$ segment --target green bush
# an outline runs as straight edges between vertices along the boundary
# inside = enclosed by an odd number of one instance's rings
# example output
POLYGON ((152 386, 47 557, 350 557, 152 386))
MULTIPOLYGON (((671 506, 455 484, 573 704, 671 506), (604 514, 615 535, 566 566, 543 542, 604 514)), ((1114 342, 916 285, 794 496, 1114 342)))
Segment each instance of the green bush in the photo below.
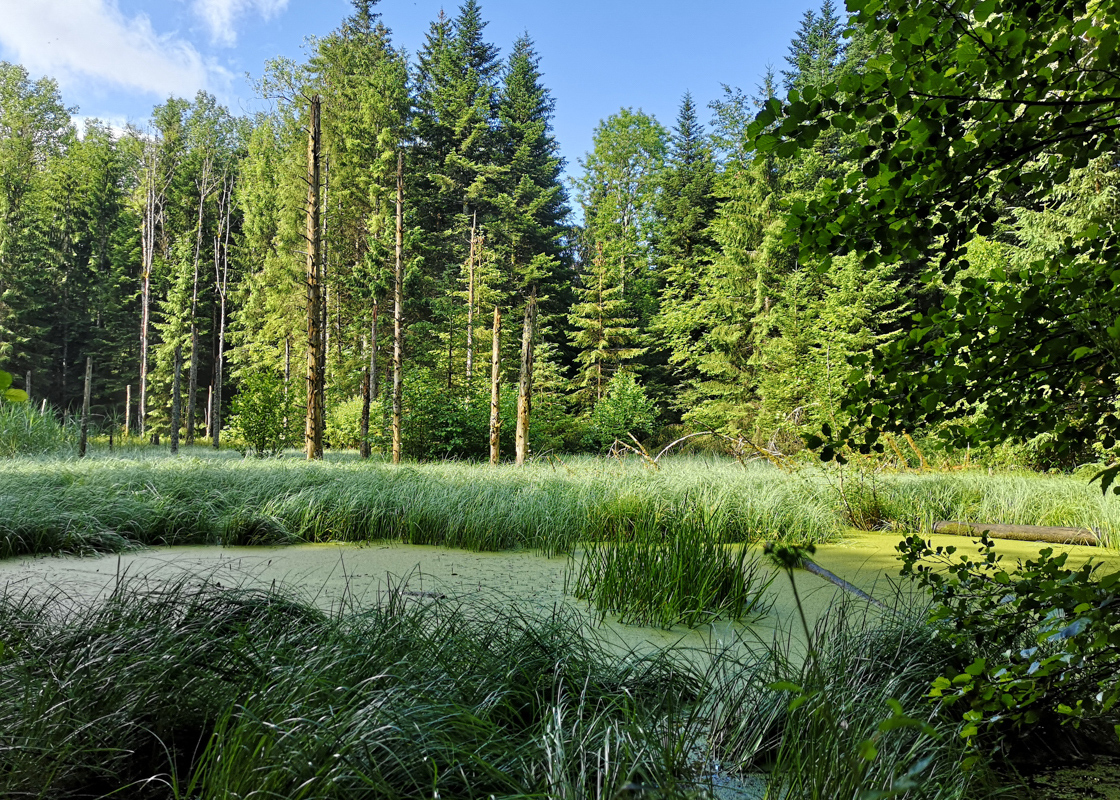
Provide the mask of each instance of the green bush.
MULTIPOLYGON (((357 449, 361 443, 361 421, 363 401, 360 396, 337 403, 328 410, 325 425, 325 442, 328 447, 336 449, 357 449)), ((385 411, 383 399, 371 400, 370 406, 368 438, 374 449, 381 448, 388 439, 384 423, 385 411)))
POLYGON ((611 380, 606 393, 596 404, 591 414, 589 428, 584 441, 592 447, 607 447, 616 440, 629 441, 629 433, 636 436, 652 433, 657 414, 654 402, 647 396, 645 390, 632 374, 620 373, 611 380))
POLYGON ((984 535, 979 541, 978 556, 959 554, 956 547, 935 547, 918 536, 909 537, 898 545, 904 573, 932 592, 934 604, 929 621, 938 638, 948 646, 952 656, 932 683, 928 696, 942 705, 956 709, 964 724, 960 735, 969 740, 1012 732, 1022 733, 1035 724, 1071 723, 1076 727, 1082 720, 1103 717, 1110 723, 1116 723, 1116 704, 1120 697, 1120 619, 1116 598, 1120 585, 1120 572, 1098 575, 1099 563, 1087 563, 1076 569, 1066 568, 1067 553, 1056 555, 1050 547, 1013 569, 1005 569, 991 539, 984 535))
POLYGON ((279 373, 271 371, 249 372, 243 376, 239 391, 231 405, 230 430, 236 440, 240 442, 243 452, 248 451, 259 457, 277 454, 286 447, 295 445, 298 441, 298 428, 301 421, 290 395, 286 395, 283 378, 279 373))

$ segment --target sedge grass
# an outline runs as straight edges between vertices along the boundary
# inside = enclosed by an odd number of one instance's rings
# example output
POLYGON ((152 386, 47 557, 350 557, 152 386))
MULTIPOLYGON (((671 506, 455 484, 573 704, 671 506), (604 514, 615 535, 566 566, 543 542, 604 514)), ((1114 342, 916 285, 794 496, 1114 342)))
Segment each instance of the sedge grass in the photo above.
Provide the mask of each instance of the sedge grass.
POLYGON ((1082 526, 1100 530, 1106 540, 1120 528, 1120 501, 1077 477, 969 473, 848 475, 809 466, 791 474, 763 464, 744 467, 726 458, 682 457, 664 460, 661 471, 651 472, 638 463, 589 458, 519 468, 447 463, 394 466, 338 454, 319 464, 292 458, 257 460, 195 447, 176 459, 149 448, 117 449, 112 456, 102 451, 84 460, 57 458, 15 458, 0 463, 0 558, 31 553, 117 551, 137 546, 181 544, 276 544, 306 542, 385 540, 482 550, 535 549, 550 555, 567 554, 585 542, 608 542, 633 531, 659 528, 669 536, 687 535, 698 527, 717 533, 723 543, 783 542, 818 543, 841 537, 846 528, 927 531, 934 520, 1082 526))
POLYGON ((663 514, 655 514, 652 526, 640 525, 616 534, 612 539, 587 543, 579 560, 574 559, 566 578, 573 595, 588 600, 603 613, 616 613, 623 623, 669 628, 676 624, 696 627, 722 618, 739 621, 764 617, 772 603, 765 593, 774 577, 745 546, 728 544, 719 518, 688 516, 687 523, 667 524, 673 516, 672 509, 663 514))
POLYGON ((221 589, 189 579, 162 586, 126 579, 105 603, 86 608, 61 597, 0 596, 0 795, 7 797, 217 797, 370 798, 533 796, 614 798, 629 786, 656 786, 664 797, 683 797, 692 785, 679 743, 666 743, 664 722, 698 700, 703 676, 668 651, 638 655, 605 648, 580 618, 561 610, 542 617, 515 610, 416 603, 390 591, 388 603, 331 616, 288 592, 221 589))

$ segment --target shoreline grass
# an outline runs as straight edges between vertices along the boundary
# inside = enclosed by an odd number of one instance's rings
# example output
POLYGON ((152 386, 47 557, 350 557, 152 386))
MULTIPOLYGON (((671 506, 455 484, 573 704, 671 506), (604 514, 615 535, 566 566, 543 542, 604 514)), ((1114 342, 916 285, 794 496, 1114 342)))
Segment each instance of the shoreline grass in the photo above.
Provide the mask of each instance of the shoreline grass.
POLYGON ((667 647, 621 652, 570 610, 541 611, 417 600, 389 591, 380 604, 325 614, 290 588, 244 591, 186 579, 162 584, 133 575, 102 603, 79 605, 61 595, 43 598, 0 592, 0 794, 7 796, 93 797, 129 795, 155 798, 252 796, 336 798, 487 797, 618 798, 651 792, 665 799, 708 796, 716 777, 770 771, 771 796, 853 796, 894 789, 915 756, 928 759, 920 791, 900 797, 982 798, 988 768, 960 771, 964 751, 951 718, 929 718, 941 737, 931 745, 909 729, 876 728, 886 712, 884 700, 897 698, 908 714, 930 714, 921 686, 938 657, 918 610, 902 609, 893 618, 861 618, 843 604, 816 631, 829 683, 815 688, 787 642, 755 643, 753 650, 713 645, 699 651, 667 647), (791 709, 787 690, 775 681, 797 681, 833 702, 840 728, 824 724, 812 701, 791 709), (847 768, 863 737, 875 735, 879 756, 854 771, 847 768))
POLYGON ((197 449, 175 458, 136 449, 82 460, 14 458, 0 464, 0 559, 29 554, 115 552, 139 546, 190 544, 242 545, 340 541, 394 541, 486 551, 529 549, 552 555, 569 554, 580 543, 608 542, 637 530, 657 530, 667 539, 717 532, 724 543, 751 543, 768 540, 805 544, 835 540, 848 528, 925 532, 935 519, 1089 527, 1102 531, 1107 541, 1120 526, 1120 499, 1103 496, 1083 479, 1063 476, 970 473, 845 475, 835 470, 809 466, 788 474, 763 463, 745 468, 729 459, 684 456, 666 460, 661 471, 651 472, 638 463, 588 458, 518 467, 441 463, 394 466, 341 455, 317 464, 293 458, 261 460, 197 449))

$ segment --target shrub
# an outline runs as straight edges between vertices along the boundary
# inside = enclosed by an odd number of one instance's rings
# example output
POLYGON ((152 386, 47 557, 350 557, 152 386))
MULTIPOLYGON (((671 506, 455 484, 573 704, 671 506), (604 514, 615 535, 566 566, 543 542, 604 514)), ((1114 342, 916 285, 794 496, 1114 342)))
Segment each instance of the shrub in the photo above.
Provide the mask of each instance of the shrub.
MULTIPOLYGON (((363 401, 360 396, 346 400, 331 407, 327 414, 325 426, 325 441, 328 447, 339 449, 351 448, 356 449, 361 445, 361 421, 363 401)), ((372 446, 379 447, 386 439, 383 428, 384 406, 382 399, 370 401, 368 438, 372 446)))
POLYGON ((287 446, 292 446, 298 439, 296 432, 300 421, 290 395, 286 395, 283 378, 279 373, 271 371, 257 371, 244 374, 239 392, 231 404, 230 430, 241 443, 243 452, 250 451, 259 457, 277 454, 287 446))
POLYGON ((991 539, 984 535, 979 542, 978 557, 958 553, 956 547, 935 547, 915 535, 899 544, 904 573, 932 592, 935 603, 929 619, 939 639, 950 646, 952 656, 932 685, 928 695, 944 706, 956 708, 965 723, 960 735, 968 739, 1011 731, 1024 734, 1033 725, 1058 722, 1078 725, 1083 719, 1115 716, 1114 706, 1120 698, 1120 612, 1115 601, 1120 584, 1120 572, 1098 575, 1099 564, 1087 563, 1076 570, 1065 567, 1067 553, 1057 555, 1048 547, 1013 571, 1005 569, 991 539), (945 569, 929 567, 930 560, 945 569))
POLYGON ((628 440, 631 433, 638 435, 652 432, 656 415, 655 404, 646 394, 645 390, 633 375, 628 373, 620 373, 611 380, 606 393, 596 404, 591 414, 590 425, 586 438, 592 447, 606 447, 616 440, 628 440))

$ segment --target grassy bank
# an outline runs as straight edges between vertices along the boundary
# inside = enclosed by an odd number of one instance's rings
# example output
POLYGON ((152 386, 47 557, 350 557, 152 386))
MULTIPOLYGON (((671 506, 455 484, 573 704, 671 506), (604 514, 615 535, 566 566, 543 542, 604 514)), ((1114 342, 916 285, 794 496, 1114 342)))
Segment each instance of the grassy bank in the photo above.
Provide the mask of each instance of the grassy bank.
POLYGON ((724 543, 763 541, 822 542, 840 535, 845 528, 923 530, 935 519, 1094 527, 1109 533, 1120 528, 1120 501, 1104 497, 1083 478, 969 473, 865 476, 808 466, 789 474, 765 464, 743 467, 731 460, 682 457, 666 461, 660 471, 651 472, 640 463, 589 458, 535 464, 523 469, 451 463, 394 466, 361 461, 347 454, 311 465, 295 457, 260 461, 200 449, 175 458, 143 450, 86 459, 10 459, 0 465, 0 558, 31 553, 113 551, 139 545, 215 543, 226 544, 386 540, 484 550, 527 548, 553 554, 570 552, 579 542, 612 541, 638 530, 657 530, 667 538, 717 531, 724 543))
POLYGON ((183 582, 160 586, 136 579, 96 607, 10 594, 0 598, 0 795, 62 798, 119 795, 155 798, 261 796, 294 798, 519 797, 617 798, 655 789, 659 798, 695 797, 717 777, 774 766, 780 777, 796 766, 798 786, 788 797, 854 796, 850 790, 887 791, 922 758, 918 798, 977 798, 987 770, 959 771, 963 750, 949 720, 935 720, 937 739, 912 728, 882 728, 887 698, 897 698, 908 713, 930 715, 921 690, 938 665, 925 628, 904 613, 888 624, 835 615, 818 630, 821 651, 829 654, 827 685, 814 686, 803 665, 778 644, 747 657, 730 651, 621 653, 601 643, 585 621, 564 611, 536 617, 511 608, 461 607, 397 596, 385 604, 328 616, 288 591, 244 591, 183 582), (773 681, 796 682, 815 692, 810 702, 791 709, 789 691, 773 681), (842 717, 826 730, 818 707, 825 696, 842 717), (862 742, 875 736, 877 756, 857 756, 862 742))

